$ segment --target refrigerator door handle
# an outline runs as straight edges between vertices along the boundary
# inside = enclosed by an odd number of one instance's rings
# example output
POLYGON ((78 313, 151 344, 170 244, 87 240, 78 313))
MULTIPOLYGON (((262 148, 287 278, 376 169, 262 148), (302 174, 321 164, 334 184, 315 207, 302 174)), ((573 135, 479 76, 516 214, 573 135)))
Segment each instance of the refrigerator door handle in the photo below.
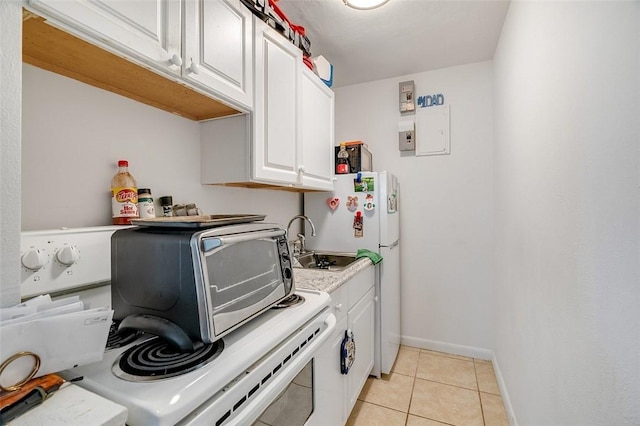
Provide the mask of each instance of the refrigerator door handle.
POLYGON ((395 242, 387 246, 388 245, 380 245, 380 247, 385 247, 392 248, 396 247, 399 243, 399 240, 396 240, 395 242))

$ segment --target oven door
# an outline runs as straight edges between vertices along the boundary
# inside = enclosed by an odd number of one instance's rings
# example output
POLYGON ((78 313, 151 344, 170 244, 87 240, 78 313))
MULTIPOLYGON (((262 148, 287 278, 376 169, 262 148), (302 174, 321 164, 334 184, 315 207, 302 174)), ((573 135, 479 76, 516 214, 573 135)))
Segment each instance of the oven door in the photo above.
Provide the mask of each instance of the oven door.
POLYGON ((275 426, 304 426, 314 410, 314 361, 312 358, 284 389, 284 390, 259 417, 252 426, 270 425, 275 426))
POLYGON ((293 289, 293 275, 290 268, 286 239, 282 230, 272 230, 224 236, 202 238, 200 245, 205 296, 209 304, 213 328, 212 336, 222 336, 248 319, 290 294, 293 289))
MULTIPOLYGON (((274 355, 276 360, 281 356, 276 353, 291 353, 293 357, 285 356, 283 361, 291 358, 291 360, 274 369, 278 374, 264 384, 264 378, 261 382, 260 392, 250 401, 234 414, 228 423, 221 423, 221 426, 271 425, 276 426, 301 426, 306 424, 309 418, 314 415, 315 386, 314 373, 315 358, 323 345, 333 333, 336 326, 336 317, 326 310, 324 315, 305 325, 297 335, 302 336, 308 335, 307 342, 298 343, 299 337, 292 338, 289 342, 285 343, 274 355), (311 333, 319 323, 323 323, 321 331, 311 333)), ((266 360, 258 369, 266 369, 271 362, 266 360)), ((265 378, 272 376, 268 373, 265 378)))
POLYGON ((314 416, 313 407, 315 388, 312 371, 315 365, 315 359, 320 349, 333 333, 336 326, 336 316, 326 307, 321 313, 304 324, 293 334, 279 344, 254 364, 248 367, 236 378, 178 424, 182 426, 245 426, 264 423, 267 418, 274 422, 269 425, 304 425, 309 415, 314 416), (301 401, 304 407, 295 407, 297 423, 290 423, 288 417, 284 423, 282 415, 293 405, 292 401, 301 401), (300 399, 292 393, 300 390, 305 391, 300 399))

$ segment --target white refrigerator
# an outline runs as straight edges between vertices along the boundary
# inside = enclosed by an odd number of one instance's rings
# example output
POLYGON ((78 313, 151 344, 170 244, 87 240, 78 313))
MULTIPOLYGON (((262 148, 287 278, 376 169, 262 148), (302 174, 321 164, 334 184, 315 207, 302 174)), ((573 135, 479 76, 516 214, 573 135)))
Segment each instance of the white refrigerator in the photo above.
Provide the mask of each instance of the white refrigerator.
POLYGON ((379 377, 380 373, 389 374, 396 358, 400 342, 400 284, 399 185, 397 177, 387 172, 363 172, 359 174, 336 175, 334 192, 304 193, 304 214, 310 218, 315 226, 317 235, 313 238, 306 229, 306 248, 311 249, 344 252, 355 252, 359 249, 367 249, 379 253, 384 259, 377 265, 376 284, 376 292, 378 302, 376 306, 376 317, 375 362, 372 374, 379 377))

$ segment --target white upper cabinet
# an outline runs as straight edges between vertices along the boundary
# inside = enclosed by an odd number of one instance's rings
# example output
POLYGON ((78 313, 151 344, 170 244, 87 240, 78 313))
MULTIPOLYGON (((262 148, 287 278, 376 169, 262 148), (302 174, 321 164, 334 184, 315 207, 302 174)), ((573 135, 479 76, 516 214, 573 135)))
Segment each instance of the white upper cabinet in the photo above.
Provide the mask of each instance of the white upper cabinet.
POLYGON ((315 74, 304 66, 301 51, 280 34, 254 16, 254 92, 253 113, 240 117, 223 118, 202 124, 202 183, 254 187, 278 187, 302 191, 307 190, 333 190, 334 120, 334 94, 315 74))
POLYGON ((252 16, 249 10, 237 0, 27 0, 29 7, 64 29, 109 51, 169 76, 176 81, 185 83, 199 91, 247 112, 251 109, 253 96, 252 87, 252 16), (185 17, 181 16, 183 5, 185 17))
POLYGON ((253 118, 253 146, 254 162, 253 177, 257 180, 293 184, 298 184, 298 147, 299 133, 298 118, 301 97, 300 84, 301 80, 302 52, 295 46, 260 20, 255 20, 255 100, 253 118))
POLYGON ((44 13, 46 17, 55 19, 57 24, 84 38, 88 37, 101 43, 103 47, 115 53, 124 52, 147 64, 173 74, 179 74, 181 70, 181 0, 143 0, 131 1, 97 0, 90 1, 68 0, 28 0, 28 5, 44 13))
POLYGON ((189 0, 185 3, 183 73, 186 79, 215 90, 233 100, 249 108, 253 107, 252 54, 252 13, 237 0, 203 0, 197 1, 189 0))
POLYGON ((312 72, 307 68, 303 66, 302 91, 302 100, 300 112, 301 142, 299 149, 299 167, 301 182, 303 186, 329 190, 333 190, 334 154, 335 137, 334 124, 334 93, 312 72))

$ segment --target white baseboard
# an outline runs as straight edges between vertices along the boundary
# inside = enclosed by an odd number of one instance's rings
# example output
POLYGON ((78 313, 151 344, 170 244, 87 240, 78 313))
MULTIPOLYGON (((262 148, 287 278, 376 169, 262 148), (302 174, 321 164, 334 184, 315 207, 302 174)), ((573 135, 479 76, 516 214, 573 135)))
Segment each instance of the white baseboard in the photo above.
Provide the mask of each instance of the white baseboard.
POLYGON ((494 353, 488 349, 455 344, 444 342, 407 336, 401 336, 401 344, 408 346, 453 354, 491 361, 493 366, 505 409, 510 425, 511 426, 518 426, 516 418, 503 377, 494 353))
POLYGON ((517 420, 511 403, 504 379, 501 372, 497 359, 494 352, 491 360, 501 394, 503 402, 510 426, 518 426, 517 420))
POLYGON ((486 360, 493 360, 493 353, 491 350, 480 348, 455 344, 407 336, 401 336, 401 344, 414 347, 442 352, 486 360))

